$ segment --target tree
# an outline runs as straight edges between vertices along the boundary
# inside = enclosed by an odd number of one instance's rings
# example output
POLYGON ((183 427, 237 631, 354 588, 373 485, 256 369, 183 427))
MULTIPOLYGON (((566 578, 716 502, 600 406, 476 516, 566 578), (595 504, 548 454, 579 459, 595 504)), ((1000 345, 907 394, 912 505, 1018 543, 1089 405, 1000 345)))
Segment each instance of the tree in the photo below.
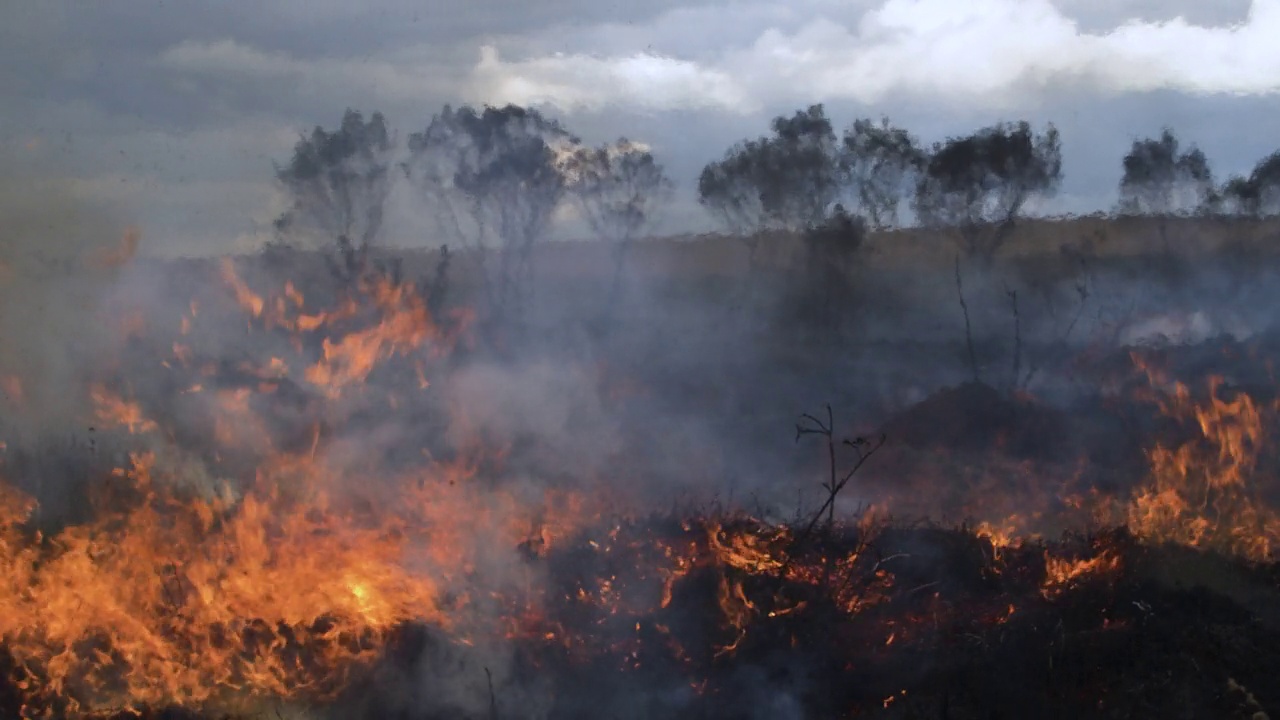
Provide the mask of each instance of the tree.
POLYGON ((772 135, 739 143, 730 148, 722 159, 708 164, 701 173, 698 189, 700 203, 710 211, 731 231, 747 242, 753 258, 759 233, 769 230, 800 231, 821 223, 839 194, 841 182, 838 165, 835 133, 822 105, 814 105, 789 117, 779 115, 771 123, 772 135))
POLYGON ((570 191, 578 200, 588 223, 597 236, 610 243, 614 261, 613 276, 605 313, 611 313, 619 296, 624 261, 632 243, 653 220, 661 206, 671 199, 673 186, 662 165, 656 162, 646 146, 621 138, 617 142, 593 148, 579 148, 569 159, 565 166, 570 191))
POLYGON ((826 333, 826 337, 833 340, 838 337, 841 323, 846 319, 848 307, 853 299, 851 275, 855 258, 866 238, 867 226, 863 217, 849 213, 838 203, 824 221, 807 229, 803 234, 805 257, 797 294, 798 327, 814 328, 826 333))
POLYGON ((354 280, 364 269, 369 248, 376 240, 382 225, 384 209, 390 188, 389 168, 393 146, 383 116, 375 111, 366 123, 360 112, 348 108, 337 131, 329 132, 317 126, 309 136, 298 140, 288 166, 276 166, 276 177, 290 197, 291 207, 274 222, 278 234, 320 234, 335 242, 341 254, 342 266, 333 265, 334 273, 347 280, 354 280))
POLYGON ((709 163, 700 174, 698 186, 699 202, 712 213, 729 232, 747 239, 765 228, 766 222, 759 186, 761 179, 757 160, 766 150, 762 147, 765 141, 747 141, 736 145, 727 152, 722 160, 709 163))
POLYGON ((771 151, 765 154, 763 168, 769 180, 762 185, 762 199, 767 215, 779 228, 797 231, 822 223, 840 191, 836 137, 832 126, 821 104, 796 112, 790 119, 780 115, 771 122, 774 136, 769 144, 771 151))
POLYGON ((1176 213, 1207 208, 1214 201, 1214 185, 1211 171, 1204 153, 1193 146, 1190 150, 1180 153, 1178 140, 1170 129, 1164 129, 1159 139, 1146 138, 1134 141, 1130 150, 1123 160, 1123 174, 1119 187, 1119 208, 1122 213, 1165 216, 1176 213))
POLYGON ((966 136, 935 144, 917 181, 914 198, 915 211, 925 225, 958 227, 963 250, 969 255, 989 263, 1007 239, 1027 201, 1034 197, 1047 197, 1056 192, 1061 180, 1061 146, 1058 131, 1051 123, 1042 134, 1034 134, 1028 122, 995 124, 966 136))
POLYGON ((905 129, 893 126, 886 117, 878 124, 869 119, 859 119, 845 130, 840 157, 840 169, 845 183, 853 194, 862 213, 869 218, 873 227, 882 228, 897 224, 899 200, 907 193, 913 179, 923 168, 926 158, 916 141, 905 129))
POLYGON ((579 141, 555 121, 544 117, 535 110, 510 105, 500 108, 486 106, 481 112, 467 106, 454 110, 448 106, 432 118, 426 129, 409 137, 409 159, 402 165, 406 175, 418 185, 424 199, 432 206, 443 229, 474 249, 479 257, 492 321, 500 322, 528 304, 532 288, 532 254, 535 244, 544 237, 566 190, 566 179, 562 170, 563 161, 575 151, 579 141), (496 245, 498 268, 490 268, 486 258, 492 246, 496 245))
POLYGON ((1249 177, 1233 177, 1226 182, 1221 192, 1222 198, 1228 212, 1251 217, 1261 217, 1280 214, 1280 150, 1257 162, 1249 177))

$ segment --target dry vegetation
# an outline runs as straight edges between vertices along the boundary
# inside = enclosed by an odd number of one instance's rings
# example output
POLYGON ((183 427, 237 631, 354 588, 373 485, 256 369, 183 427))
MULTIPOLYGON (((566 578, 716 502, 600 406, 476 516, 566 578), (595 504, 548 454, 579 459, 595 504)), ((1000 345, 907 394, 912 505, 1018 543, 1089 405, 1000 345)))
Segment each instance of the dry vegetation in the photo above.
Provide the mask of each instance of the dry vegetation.
POLYGON ((744 243, 728 237, 650 239, 634 245, 618 314, 598 323, 615 267, 609 249, 594 243, 550 243, 535 249, 528 318, 520 339, 477 331, 483 295, 473 256, 453 254, 444 287, 438 252, 371 251, 366 275, 338 276, 327 253, 283 250, 235 259, 127 262, 101 304, 79 322, 106 323, 108 343, 66 346, 75 371, 53 376, 5 374, 0 479, 0 711, 16 717, 721 718, 1265 717, 1280 705, 1269 671, 1279 660, 1280 396, 1268 362, 1280 347, 1266 304, 1280 223, 1192 219, 1094 219, 1020 221, 992 266, 968 274, 963 320, 953 282, 957 243, 935 230, 874 232, 854 256, 847 306, 816 323, 795 301, 814 288, 801 237, 767 237, 750 265, 744 243), (1200 336, 1170 342, 1138 328, 1145 315, 1238 312, 1250 332, 1224 336, 1216 318, 1200 336), (79 402, 34 433, 23 422, 50 379, 79 402))
MULTIPOLYGON (((1062 219, 1025 219, 1014 229, 1002 257, 1010 265, 1042 273, 1046 280, 1062 280, 1078 269, 1064 260, 1064 251, 1091 252, 1099 263, 1128 261, 1137 264, 1158 259, 1164 252, 1160 240, 1159 220, 1150 217, 1098 215, 1062 219)), ((716 234, 648 238, 638 242, 630 257, 629 273, 639 280, 653 283, 695 281, 702 278, 737 277, 747 273, 748 247, 735 236, 716 234)), ((1248 219, 1225 217, 1191 217, 1172 220, 1172 256, 1191 262, 1204 259, 1216 264, 1234 259, 1269 258, 1280 253, 1280 219, 1248 219)), ((957 247, 946 231, 924 228, 906 228, 871 232, 858 263, 862 269, 909 271, 925 276, 950 270, 957 247)), ((613 268, 608 247, 594 241, 549 241, 536 250, 537 275, 552 284, 561 279, 604 282, 613 268)), ((759 258, 761 265, 779 271, 792 270, 803 250, 798 233, 772 233, 765 236, 759 258)), ((394 254, 405 258, 406 275, 428 275, 438 259, 438 250, 394 250, 394 254)))

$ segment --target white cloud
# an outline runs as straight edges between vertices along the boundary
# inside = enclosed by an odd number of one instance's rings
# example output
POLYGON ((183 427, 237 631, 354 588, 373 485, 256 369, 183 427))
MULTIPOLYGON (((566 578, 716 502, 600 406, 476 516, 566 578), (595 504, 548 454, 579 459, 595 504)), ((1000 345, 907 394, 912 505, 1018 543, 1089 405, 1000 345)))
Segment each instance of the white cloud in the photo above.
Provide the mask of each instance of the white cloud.
POLYGON ((1280 37, 1280 0, 1253 0, 1247 21, 1233 28, 1206 28, 1193 26, 1180 19, 1161 25, 1130 23, 1123 26, 1106 38, 1119 63, 1113 67, 1111 77, 1121 90, 1143 89, 1152 85, 1196 92, 1222 92, 1238 94, 1273 93, 1280 89, 1280 45, 1275 40, 1280 37))
POLYGON ((530 105, 549 103, 565 109, 596 110, 613 105, 656 110, 679 108, 698 109, 720 107, 750 108, 753 101, 733 78, 722 70, 704 67, 695 62, 647 53, 639 53, 621 57, 599 58, 584 54, 561 54, 514 62, 503 61, 493 46, 485 46, 473 75, 473 94, 482 102, 530 105))
MULTIPOLYGON (((488 49, 474 71, 473 84, 488 102, 546 102, 567 110, 619 106, 646 109, 699 109, 713 107, 747 114, 780 103, 845 100, 875 103, 897 94, 1000 105, 1018 103, 1063 83, 1084 83, 1110 93, 1169 89, 1191 93, 1269 94, 1280 88, 1280 0, 1254 0, 1245 22, 1229 27, 1202 27, 1179 18, 1163 22, 1130 21, 1106 33, 1088 33, 1049 0, 890 0, 850 22, 848 8, 822 0, 809 0, 813 10, 807 23, 755 30, 754 36, 721 47, 718 52, 587 54, 559 53, 506 62, 488 49)), ((729 35, 738 6, 723 6, 720 26, 729 35)))

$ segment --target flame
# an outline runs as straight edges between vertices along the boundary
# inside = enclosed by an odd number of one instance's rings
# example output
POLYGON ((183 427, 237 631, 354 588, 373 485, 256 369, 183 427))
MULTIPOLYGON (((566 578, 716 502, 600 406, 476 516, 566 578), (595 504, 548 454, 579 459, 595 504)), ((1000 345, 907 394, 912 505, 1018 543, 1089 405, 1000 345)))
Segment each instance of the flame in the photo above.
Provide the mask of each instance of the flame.
POLYGON ((437 604, 438 590, 431 580, 401 569, 407 539, 394 519, 378 524, 334 509, 322 493, 301 502, 289 502, 276 495, 253 493, 237 501, 175 498, 153 475, 155 456, 135 455, 123 477, 140 497, 128 508, 103 513, 96 522, 59 533, 46 549, 4 547, 3 562, 18 587, 0 624, 0 634, 22 670, 24 684, 66 702, 66 714, 170 703, 181 705, 206 703, 231 690, 287 696, 329 692, 358 665, 372 659, 377 642, 397 623, 411 617, 445 623, 437 604), (304 664, 297 655, 305 650, 309 658, 304 664))
POLYGON ((982 521, 975 527, 974 532, 976 536, 987 540, 992 546, 992 559, 997 562, 1001 561, 1005 548, 1021 546, 1023 540, 1018 532, 1017 515, 1007 519, 998 526, 986 521, 982 521))
POLYGON ((96 385, 91 388, 91 397, 95 405, 97 420, 108 426, 121 426, 126 428, 131 435, 155 431, 158 427, 156 423, 146 417, 142 409, 136 402, 128 401, 114 394, 102 385, 96 385))
POLYGON ((305 371, 305 379, 335 395, 346 386, 364 381, 379 362, 395 354, 406 354, 441 336, 423 300, 408 284, 395 285, 385 280, 379 280, 367 288, 382 317, 378 324, 363 330, 347 334, 338 341, 324 340, 322 359, 305 371))
MULTIPOLYGON (((855 524, 812 533, 742 515, 696 517, 666 526, 639 521, 613 478, 587 481, 576 487, 531 489, 509 478, 510 447, 492 445, 459 407, 446 420, 465 439, 438 460, 425 446, 419 463, 386 463, 375 448, 336 446, 349 412, 398 412, 405 398, 361 390, 396 370, 429 395, 434 364, 461 340, 470 316, 434 314, 413 284, 363 278, 329 309, 316 310, 292 282, 273 292, 257 292, 225 261, 220 276, 254 332, 275 333, 277 354, 221 364, 198 356, 193 301, 176 331, 188 340, 158 345, 172 349, 173 386, 201 396, 182 399, 204 411, 200 450, 214 459, 192 461, 163 404, 122 396, 119 378, 94 381, 89 390, 96 422, 125 430, 152 452, 135 452, 114 475, 93 485, 94 519, 42 535, 32 526, 36 500, 0 481, 0 642, 13 659, 12 683, 22 695, 28 717, 72 717, 170 707, 228 710, 275 698, 318 700, 332 697, 380 658, 399 627, 426 624, 463 645, 504 637, 552 648, 574 662, 615 661, 629 671, 644 666, 647 650, 659 647, 691 672, 752 649, 762 638, 797 638, 791 628, 814 617, 848 620, 879 653, 918 644, 949 610, 929 583, 900 587, 876 547, 892 498, 855 524), (696 644, 672 629, 687 609, 674 607, 691 587, 705 587, 715 620, 706 642, 696 644), (305 395, 304 422, 281 420, 292 393, 305 395), (553 566, 553 553, 565 547, 574 553, 573 571, 553 566), (887 618, 883 608, 905 597, 909 611, 887 618), (550 572, 572 573, 561 583, 546 582, 550 572)), ((1151 450, 1151 480, 1120 513, 1139 537, 1268 558, 1280 526, 1258 496, 1259 457, 1275 410, 1239 393, 1223 400, 1219 380, 1201 403, 1181 384, 1159 406, 1171 417, 1195 421, 1191 440, 1151 450)), ((973 533, 989 542, 996 568, 1036 555, 1029 544, 1050 513, 1022 502, 1034 491, 1081 515, 1091 513, 1106 500, 1076 491, 1078 468, 1051 476, 1029 463, 1011 463, 969 485, 989 506, 973 533)), ((1043 573, 1026 585, 1049 601, 1122 570, 1121 549, 1103 543, 1070 558, 1045 550, 1043 573)), ((1015 604, 1003 593, 984 599, 976 616, 981 626, 1015 623, 1015 604)), ((712 692, 705 677, 688 682, 697 693, 712 692)), ((907 697, 904 690, 882 698, 885 706, 907 697)))
POLYGON ((266 304, 262 296, 256 293, 241 279, 236 271, 234 261, 229 258, 225 258, 220 265, 223 281, 234 290, 236 300, 242 308, 246 310, 253 318, 261 317, 266 304))
MULTIPOLYGON (((1053 557, 1045 553, 1045 577, 1041 585, 1041 592, 1044 597, 1051 598, 1061 595, 1067 588, 1086 577, 1113 574, 1119 571, 1121 564, 1120 556, 1108 549, 1091 558, 1079 559, 1068 559, 1053 557)), ((1013 614, 1013 605, 1009 606, 1009 615, 1013 614)))
POLYGON ((1258 462, 1279 405, 1259 405, 1246 393, 1235 393, 1231 399, 1222 398, 1223 378, 1213 376, 1208 382, 1208 399, 1197 403, 1187 385, 1175 382, 1171 392, 1155 396, 1165 416, 1194 422, 1194 436, 1174 447, 1159 444, 1148 452, 1151 468, 1149 483, 1136 494, 1127 512, 1127 522, 1136 534, 1152 542, 1169 542, 1234 554, 1258 561, 1273 560, 1280 537, 1280 516, 1263 502, 1258 462))
MULTIPOLYGON (((526 497, 493 504, 466 478, 474 472, 467 457, 457 466, 433 463, 423 472, 385 478, 375 489, 403 499, 398 510, 376 514, 321 456, 319 427, 309 448, 298 454, 279 450, 254 397, 271 393, 290 372, 290 361, 275 355, 260 364, 246 360, 235 371, 260 382, 215 390, 211 395, 213 456, 235 449, 260 460, 250 480, 192 483, 150 453, 134 453, 128 466, 95 490, 95 519, 34 540, 24 526, 36 505, 12 487, 0 482, 0 568, 5 586, 0 606, 0 640, 15 662, 14 686, 23 690, 30 716, 78 716, 154 707, 228 707, 262 697, 328 697, 376 658, 392 630, 409 621, 449 628, 465 619, 466 595, 443 593, 441 583, 465 584, 481 561, 473 508, 488 508, 487 518, 511 548, 535 535, 546 548, 576 523, 583 504, 551 497, 535 519, 526 497)), ((412 286, 379 281, 361 288, 364 300, 346 299, 336 311, 305 314, 303 295, 288 283, 279 304, 250 288, 228 260, 221 265, 221 275, 238 304, 265 329, 291 333, 324 332, 321 355, 304 374, 327 395, 361 381, 383 360, 422 349, 443 335, 412 286), (362 306, 374 311, 366 327, 338 328, 337 323, 355 319, 362 306)), ((89 390, 96 422, 133 434, 174 435, 135 401, 96 381, 89 390)), ((185 367, 205 378, 220 374, 217 363, 199 363, 190 344, 174 342, 170 371, 185 367)), ((198 309, 193 301, 178 330, 189 335, 198 309)), ((199 393, 204 384, 193 378, 181 385, 199 393)), ((142 331, 141 315, 126 331, 142 331)), ((19 382, 5 382, 11 396, 19 382)))

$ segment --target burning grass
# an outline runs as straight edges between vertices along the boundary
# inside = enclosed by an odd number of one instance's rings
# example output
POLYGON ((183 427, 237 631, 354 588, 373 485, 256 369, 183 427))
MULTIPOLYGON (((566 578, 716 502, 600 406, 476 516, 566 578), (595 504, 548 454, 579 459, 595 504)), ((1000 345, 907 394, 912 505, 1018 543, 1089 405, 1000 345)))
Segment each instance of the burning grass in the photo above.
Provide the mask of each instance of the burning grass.
MULTIPOLYGON (((889 466, 906 474, 857 522, 817 522, 834 504, 792 523, 769 522, 734 511, 653 514, 646 500, 603 477, 532 483, 509 468, 507 458, 523 449, 491 440, 461 408, 431 401, 433 390, 450 379, 451 349, 466 338, 467 314, 437 317, 412 286, 371 275, 329 309, 314 309, 291 283, 274 295, 253 290, 227 262, 220 276, 264 354, 230 360, 199 341, 207 313, 192 300, 148 367, 108 367, 85 383, 95 422, 130 450, 129 459, 91 487, 92 519, 52 527, 39 521, 37 497, 0 482, 0 659, 5 679, 0 710, 17 717, 115 717, 180 712, 249 717, 288 704, 335 717, 577 717, 639 712, 640 716, 748 717, 802 713, 815 717, 1167 716, 1190 706, 1216 717, 1247 717, 1279 702, 1266 674, 1280 653, 1276 623, 1264 610, 1278 599, 1274 552, 1280 532, 1262 458, 1279 408, 1209 382, 1204 396, 1149 374, 1150 403, 1182 432, 1150 446, 1146 479, 1132 488, 1099 489, 1075 463, 1055 480, 1034 462, 1019 457, 1000 469, 943 480, 925 464, 889 466), (426 663, 463 667, 488 683, 479 703, 436 699, 408 712, 397 688, 444 677, 426 663), (349 431, 371 416, 395 419, 440 412, 453 443, 349 431), (1180 587, 1161 570, 1189 548, 1210 561, 1196 588, 1180 587), (888 513, 941 515, 958 510, 976 523, 955 528, 890 521, 888 513), (493 646, 510 655, 499 681, 474 657, 493 646), (157 365, 167 373, 157 394, 130 392, 157 365), (1048 532, 1065 524, 1091 528, 1090 534, 1048 532), (951 494, 920 492, 931 481, 951 494)), ((1009 429, 1023 429, 1032 405, 1011 409, 969 387, 1009 429)), ((1042 412, 1039 432, 1062 427, 1042 412)))

